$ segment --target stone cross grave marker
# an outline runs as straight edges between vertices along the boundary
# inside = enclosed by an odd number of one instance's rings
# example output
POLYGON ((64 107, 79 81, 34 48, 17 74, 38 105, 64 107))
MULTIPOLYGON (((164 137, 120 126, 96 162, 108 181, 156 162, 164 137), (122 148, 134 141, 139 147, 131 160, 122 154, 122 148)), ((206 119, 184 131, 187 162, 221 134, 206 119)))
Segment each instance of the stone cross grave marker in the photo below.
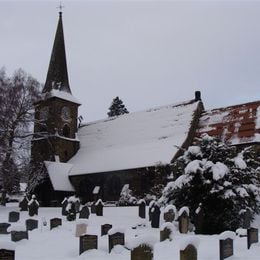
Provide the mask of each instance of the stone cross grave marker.
POLYGON ((86 251, 92 249, 97 249, 98 247, 98 239, 97 235, 82 235, 84 236, 80 236, 79 255, 80 254, 81 254, 86 251))
POLYGON ((28 231, 11 231, 11 239, 14 243, 15 242, 19 241, 23 239, 28 239, 28 231))
POLYGON ((62 219, 58 218, 53 218, 51 219, 50 220, 50 230, 57 227, 62 225, 62 219))
POLYGON ((149 204, 148 215, 149 217, 149 221, 153 220, 152 219, 152 213, 155 202, 155 201, 152 200, 149 204))
POLYGON ((95 206, 96 206, 96 215, 99 216, 103 216, 103 204, 101 200, 99 200, 95 206))
POLYGON ((75 209, 76 213, 79 213, 80 211, 80 202, 81 201, 77 200, 75 202, 75 209))
POLYGON ((105 225, 101 225, 101 236, 109 234, 108 233, 108 232, 112 227, 112 225, 110 224, 103 224, 105 225))
POLYGON ((9 218, 8 222, 17 222, 18 221, 20 217, 20 213, 15 211, 11 211, 10 213, 9 211, 9 218))
POLYGON ((224 240, 219 240, 220 257, 220 260, 222 260, 233 255, 233 239, 229 238, 228 238, 224 240))
POLYGON ((142 244, 137 247, 131 250, 131 260, 152 260, 153 258, 153 250, 150 246, 143 244, 142 244))
POLYGON ((10 250, 2 248, 0 250, 0 259, 3 260, 15 260, 15 252, 14 250, 10 250))
POLYGON ((182 211, 184 212, 180 215, 182 216, 179 216, 179 232, 182 233, 188 233, 189 223, 189 217, 186 211, 182 211))
POLYGON ((38 203, 34 198, 32 202, 31 200, 28 205, 28 210, 29 216, 31 216, 38 215, 38 211, 39 205, 38 203))
POLYGON ((7 231, 8 227, 12 224, 6 223, 0 223, 0 234, 7 234, 11 233, 7 231))
POLYGON ((160 231, 160 240, 161 242, 167 239, 171 240, 171 237, 170 237, 172 233, 172 230, 166 226, 163 230, 160 231))
POLYGON ((125 243, 125 240, 124 233, 117 232, 113 234, 108 236, 109 242, 109 253, 110 253, 114 246, 117 245, 123 245, 124 247, 125 243))
POLYGON ((22 201, 20 201, 19 205, 20 211, 27 211, 28 209, 28 200, 26 196, 25 196, 22 201))
POLYGON ((203 234, 204 232, 204 222, 205 214, 204 209, 200 208, 195 213, 195 218, 194 222, 195 226, 195 233, 198 234, 203 234))
POLYGON ((250 228, 248 229, 247 230, 247 248, 250 249, 250 246, 254 243, 258 243, 258 229, 254 228, 250 228))
POLYGON ((180 260, 197 260, 197 250, 195 246, 190 244, 183 250, 180 250, 180 260))
POLYGON ((146 204, 144 200, 143 200, 139 203, 138 207, 139 211, 139 217, 145 219, 146 217, 146 204))
POLYGON ((80 224, 76 224, 76 229, 75 236, 78 237, 79 237, 87 233, 87 224, 85 223, 78 223, 80 224))
POLYGON ((79 217, 79 218, 88 219, 90 214, 88 206, 84 205, 86 206, 83 206, 80 212, 79 217))
POLYGON ((27 219, 25 222, 26 226, 26 230, 29 231, 31 231, 38 228, 38 220, 32 219, 27 219))
POLYGON ((155 205, 153 208, 152 214, 151 227, 154 228, 159 228, 160 222, 160 212, 161 214, 159 206, 155 205))

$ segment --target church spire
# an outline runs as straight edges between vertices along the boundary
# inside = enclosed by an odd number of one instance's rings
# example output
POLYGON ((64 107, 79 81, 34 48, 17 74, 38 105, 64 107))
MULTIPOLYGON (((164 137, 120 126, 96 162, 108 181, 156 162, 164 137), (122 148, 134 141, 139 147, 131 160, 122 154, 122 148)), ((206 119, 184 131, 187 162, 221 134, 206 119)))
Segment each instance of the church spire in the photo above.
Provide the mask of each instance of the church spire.
POLYGON ((60 10, 59 15, 59 19, 57 28, 53 47, 47 75, 46 81, 42 92, 44 93, 49 92, 54 89, 55 89, 71 93, 68 76, 66 58, 65 47, 63 30, 62 17, 62 13, 60 10))

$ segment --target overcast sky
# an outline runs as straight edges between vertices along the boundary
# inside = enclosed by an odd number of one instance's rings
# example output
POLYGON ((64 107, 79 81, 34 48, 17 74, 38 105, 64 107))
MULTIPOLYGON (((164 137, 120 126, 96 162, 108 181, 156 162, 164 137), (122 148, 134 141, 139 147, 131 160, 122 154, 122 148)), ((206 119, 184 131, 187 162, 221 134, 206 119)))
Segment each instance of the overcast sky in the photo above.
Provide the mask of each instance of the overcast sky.
MULTIPOLYGON (((204 104, 207 109, 253 101, 260 99, 260 1, 137 1, 108 1, 74 1, 63 1, 63 21, 70 86, 74 96, 82 103, 80 114, 84 116, 84 122, 104 118, 113 98, 118 95, 124 102, 130 112, 192 99, 196 89, 201 91, 204 104)), ((21 67, 41 82, 45 82, 52 47, 58 19, 58 9, 59 1, 0 1, 0 67, 4 66, 9 74, 21 67)))

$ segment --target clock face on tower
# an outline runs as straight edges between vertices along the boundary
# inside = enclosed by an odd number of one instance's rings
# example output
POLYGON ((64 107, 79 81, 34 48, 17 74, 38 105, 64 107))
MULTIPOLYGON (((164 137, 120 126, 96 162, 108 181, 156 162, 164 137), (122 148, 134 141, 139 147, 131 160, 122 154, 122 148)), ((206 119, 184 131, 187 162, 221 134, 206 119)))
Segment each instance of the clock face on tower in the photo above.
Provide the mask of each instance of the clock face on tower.
POLYGON ((61 117, 63 121, 71 121, 71 112, 69 107, 63 106, 65 107, 62 107, 61 113, 61 117))

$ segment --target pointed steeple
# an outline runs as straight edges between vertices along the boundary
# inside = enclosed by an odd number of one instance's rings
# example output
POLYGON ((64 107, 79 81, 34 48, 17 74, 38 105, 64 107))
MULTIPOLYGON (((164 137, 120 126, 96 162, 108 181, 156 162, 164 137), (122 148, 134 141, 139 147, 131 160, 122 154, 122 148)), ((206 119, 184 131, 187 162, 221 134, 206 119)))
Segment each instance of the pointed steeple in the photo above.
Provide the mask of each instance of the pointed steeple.
POLYGON ((69 93, 71 93, 68 76, 66 58, 65 47, 63 30, 62 17, 62 13, 60 10, 59 15, 59 19, 57 28, 53 47, 47 75, 46 81, 42 92, 44 93, 49 92, 54 89, 60 90, 69 93))

